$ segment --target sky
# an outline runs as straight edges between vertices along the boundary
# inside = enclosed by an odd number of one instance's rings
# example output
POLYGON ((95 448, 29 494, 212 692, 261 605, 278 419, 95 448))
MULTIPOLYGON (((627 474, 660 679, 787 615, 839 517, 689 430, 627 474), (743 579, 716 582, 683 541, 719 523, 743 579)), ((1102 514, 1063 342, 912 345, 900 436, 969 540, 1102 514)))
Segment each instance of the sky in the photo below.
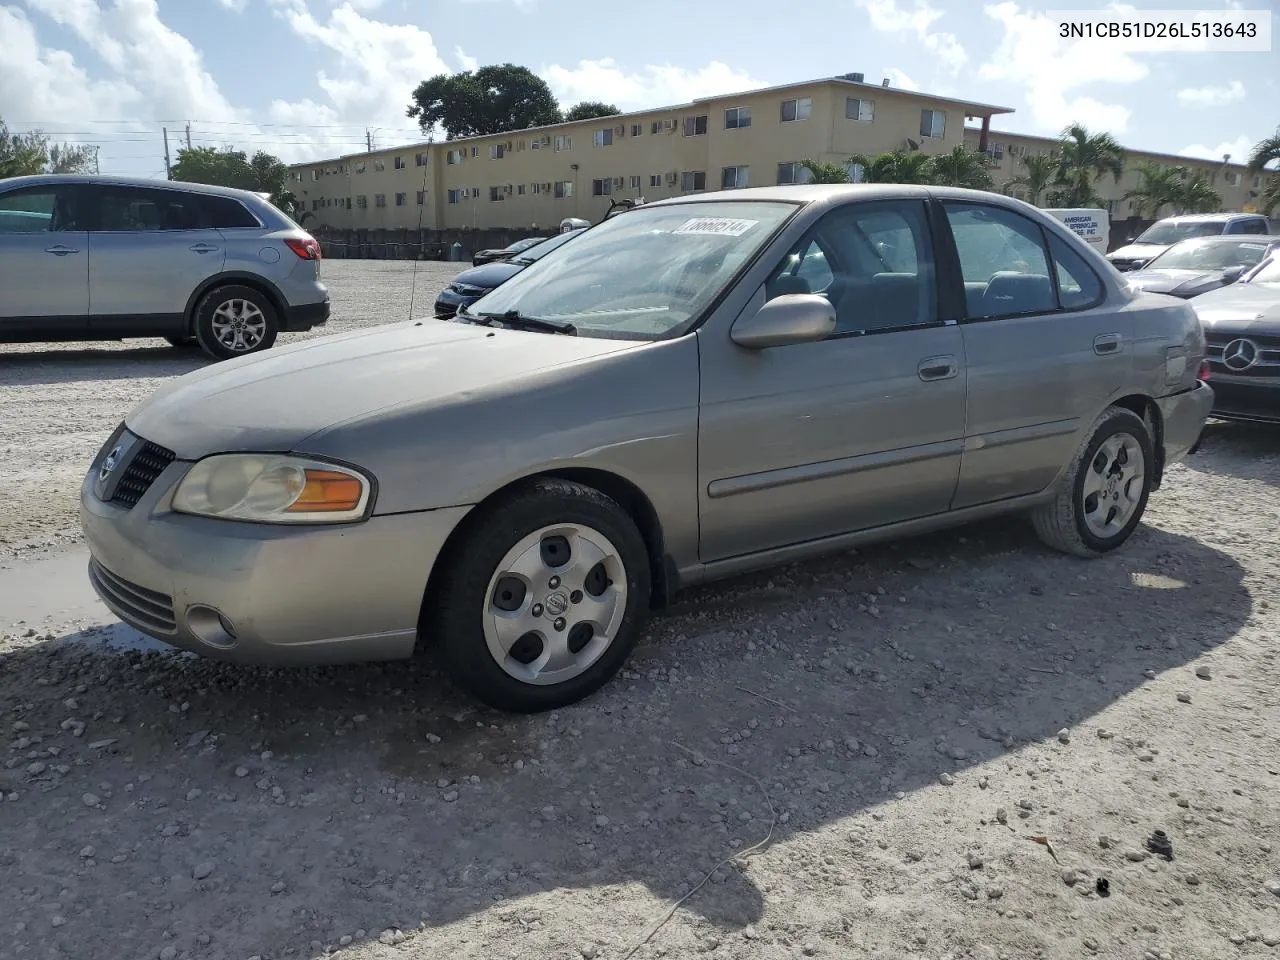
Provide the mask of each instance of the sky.
POLYGON ((1015 108, 1014 116, 996 118, 995 128, 1051 137, 1072 121, 1110 132, 1129 148, 1239 161, 1280 123, 1280 0, 1127 0, 1141 9, 1269 10, 1275 39, 1271 52, 1131 52, 1081 48, 1055 36, 1050 10, 1102 8, 1098 0, 1034 3, 1023 0, 817 0, 785 5, 773 0, 638 0, 610 5, 594 0, 0 0, 0 115, 12 130, 44 129, 54 139, 98 144, 102 172, 163 177, 165 126, 173 155, 189 134, 193 144, 267 150, 292 163, 363 150, 367 134, 378 148, 422 139, 405 110, 415 83, 432 75, 510 61, 542 75, 564 107, 583 99, 608 101, 625 110, 679 104, 700 97, 859 71, 871 82, 1015 108))

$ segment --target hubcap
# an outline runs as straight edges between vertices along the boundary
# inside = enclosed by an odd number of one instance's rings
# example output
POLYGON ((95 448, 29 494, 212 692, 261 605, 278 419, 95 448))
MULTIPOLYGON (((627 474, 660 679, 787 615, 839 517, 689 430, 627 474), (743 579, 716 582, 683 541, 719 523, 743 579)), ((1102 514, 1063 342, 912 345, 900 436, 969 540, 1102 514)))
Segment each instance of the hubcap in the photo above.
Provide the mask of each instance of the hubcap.
POLYGON ((247 352, 258 346, 266 334, 266 320, 261 310, 252 302, 244 299, 231 299, 224 302, 213 311, 212 330, 215 339, 225 348, 234 352, 247 352))
POLYGON ((1082 490, 1082 505, 1085 522, 1090 532, 1102 540, 1118 535, 1131 519, 1139 504, 1143 491, 1145 471, 1144 455, 1138 441, 1128 433, 1118 433, 1105 440, 1087 467, 1082 490))
POLYGON ((586 671, 604 654, 615 637, 626 611, 626 572, 617 548, 601 532, 582 524, 556 524, 541 529, 521 539, 505 555, 488 583, 483 614, 484 634, 489 653, 509 676, 532 685, 551 685, 571 680, 586 671))

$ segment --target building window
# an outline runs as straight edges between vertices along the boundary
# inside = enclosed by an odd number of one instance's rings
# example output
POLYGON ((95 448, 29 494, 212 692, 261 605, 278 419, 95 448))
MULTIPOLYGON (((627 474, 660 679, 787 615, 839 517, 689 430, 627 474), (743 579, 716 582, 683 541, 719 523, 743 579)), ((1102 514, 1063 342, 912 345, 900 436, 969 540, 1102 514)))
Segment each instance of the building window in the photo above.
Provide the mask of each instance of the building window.
POLYGON ((629 178, 629 185, 630 189, 639 189, 641 185, 641 177, 638 175, 631 175, 629 178))
POLYGON ((592 196, 604 196, 612 194, 613 190, 613 182, 612 178, 600 178, 592 180, 592 196))
POLYGON ((725 129, 737 129, 746 128, 751 126, 751 112, 749 107, 737 107, 725 109, 725 129))
POLYGON ((593 138, 594 145, 597 147, 611 146, 613 142, 613 129, 611 126, 595 131, 593 138))
POLYGON ((691 136, 706 135, 708 128, 708 118, 706 114, 697 116, 685 117, 683 121, 683 135, 687 137, 691 136))
POLYGON ((559 181, 554 184, 554 196, 557 198, 571 198, 574 194, 573 189, 574 185, 572 181, 559 181))
POLYGON ((426 191, 422 190, 418 190, 416 193, 416 201, 417 205, 423 205, 425 201, 426 191))
POLYGON ((478 157, 478 150, 479 150, 478 146, 472 146, 470 149, 470 157, 474 158, 478 157))
POLYGON ((649 175, 649 187, 660 187, 662 183, 662 178, 661 174, 649 175))
POLYGON ((554 151, 559 152, 572 149, 572 140, 571 136, 565 135, 556 135, 554 139, 554 151))
POLYGON ((688 192, 705 190, 706 186, 706 176, 705 171, 686 171, 681 174, 681 190, 688 192))
POLYGON ((799 162, 784 162, 778 164, 777 183, 781 185, 809 183, 812 176, 811 172, 799 162))
POLYGON ((456 204, 460 202, 463 197, 463 191, 459 189, 449 189, 447 192, 447 204, 456 204))
POLYGON ((501 201, 505 200, 505 194, 502 187, 498 186, 491 186, 489 189, 489 201, 492 202, 501 201))
POLYGON ((381 172, 385 171, 385 160, 379 159, 374 161, 374 166, 375 172, 381 172))
POLYGON ((357 174, 365 174, 367 166, 365 162, 361 161, 354 164, 354 172, 357 174))
POLYGON ((874 101, 860 98, 846 98, 846 118, 852 120, 863 122, 872 122, 874 118, 874 101))
POLYGON ((942 138, 945 134, 945 112, 929 109, 921 110, 920 136, 926 138, 942 138))
POLYGON ((494 160, 503 158, 505 151, 504 145, 498 144, 489 146, 489 159, 494 160))
POLYGON ((808 119, 811 114, 812 98, 796 98, 781 101, 780 110, 780 122, 790 122, 808 119))
POLYGON ((748 184, 748 166, 730 166, 722 169, 721 189, 745 188, 748 184))
POLYGON ((366 195, 358 195, 356 198, 356 207, 359 209, 367 209, 368 203, 366 195))
POLYGON ((312 211, 315 211, 319 209, 319 200, 313 198, 312 203, 312 211))
POLYGON ((447 154, 447 164, 452 165, 460 163, 463 157, 462 151, 458 150, 450 150, 447 154))
POLYGON ((385 194, 377 194, 375 197, 375 206, 379 208, 386 208, 386 198, 385 194))
POLYGON ((395 205, 398 207, 405 206, 407 201, 407 194, 403 192, 397 192, 395 195, 395 205))
POLYGON ((1237 171, 1228 171, 1225 176, 1227 184, 1231 186, 1240 186, 1242 181, 1242 174, 1237 171))
POLYGON ((416 166, 421 167, 427 165, 429 153, 418 153, 415 158, 416 166))
POLYGON ((394 159, 394 169, 399 170, 406 168, 407 164, 403 156, 396 156, 394 159))
POLYGON ((643 135, 643 123, 632 123, 630 130, 630 135, 633 137, 638 137, 643 135))

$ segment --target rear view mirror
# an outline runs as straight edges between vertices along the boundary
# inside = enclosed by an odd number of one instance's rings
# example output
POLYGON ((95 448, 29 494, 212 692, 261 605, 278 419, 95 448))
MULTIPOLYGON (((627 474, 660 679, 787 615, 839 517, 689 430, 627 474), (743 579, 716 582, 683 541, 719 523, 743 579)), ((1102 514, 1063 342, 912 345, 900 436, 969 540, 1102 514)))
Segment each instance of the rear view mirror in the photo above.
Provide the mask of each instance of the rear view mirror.
POLYGON ((1224 283, 1230 284, 1235 282, 1245 273, 1247 268, 1243 265, 1234 265, 1227 268, 1223 271, 1223 277, 1224 283))
POLYGON ((733 325, 730 335, 734 343, 749 349, 758 349, 823 340, 834 331, 836 324, 835 309, 825 297, 813 294, 785 294, 768 301, 752 315, 739 318, 733 325))

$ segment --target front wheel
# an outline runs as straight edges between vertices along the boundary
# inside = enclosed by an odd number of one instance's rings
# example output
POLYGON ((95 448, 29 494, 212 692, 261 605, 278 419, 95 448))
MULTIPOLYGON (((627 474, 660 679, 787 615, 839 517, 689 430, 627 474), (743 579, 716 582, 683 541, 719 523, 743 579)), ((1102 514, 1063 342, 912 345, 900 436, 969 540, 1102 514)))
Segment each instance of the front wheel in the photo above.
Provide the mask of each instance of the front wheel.
POLYGON ((541 480, 481 515, 457 549, 443 559, 439 607, 433 623, 449 673, 463 686, 491 707, 514 712, 535 712, 569 705, 596 691, 616 674, 637 642, 650 599, 651 587, 647 547, 634 522, 618 503, 591 487, 560 480, 541 480))
POLYGON ((216 361, 253 353, 270 348, 275 342, 279 326, 276 310, 268 298, 256 289, 236 284, 216 287, 202 298, 196 309, 194 326, 196 338, 202 350, 216 361))
POLYGON ((1086 558, 1096 557, 1118 548, 1132 535, 1144 513, 1153 480, 1154 448, 1150 427, 1143 419, 1127 409, 1112 407, 1100 416, 1089 437, 1078 451, 1056 496, 1032 512, 1032 520, 1037 534, 1044 543, 1063 552, 1086 558))

